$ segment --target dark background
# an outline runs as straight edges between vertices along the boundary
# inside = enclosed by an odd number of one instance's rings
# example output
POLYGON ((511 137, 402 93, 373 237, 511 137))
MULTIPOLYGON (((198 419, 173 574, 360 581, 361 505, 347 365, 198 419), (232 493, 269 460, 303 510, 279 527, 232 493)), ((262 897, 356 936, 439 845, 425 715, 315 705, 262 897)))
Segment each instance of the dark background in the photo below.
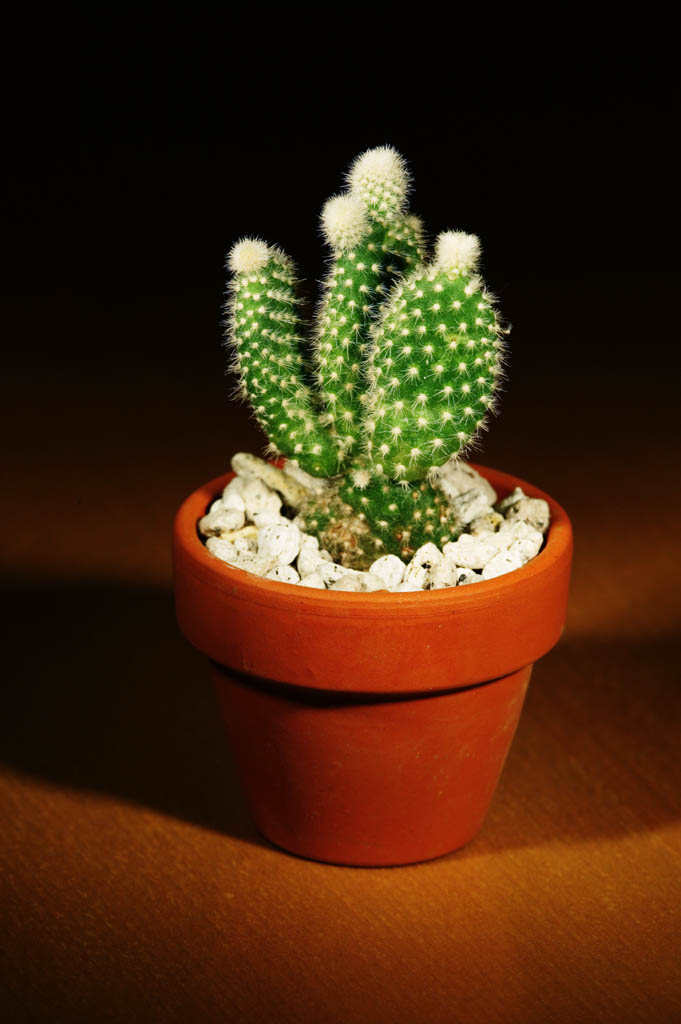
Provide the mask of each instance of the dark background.
POLYGON ((50 138, 30 138, 7 157, 9 179, 4 194, 3 220, 8 230, 2 292, 49 295, 59 289, 108 303, 186 294, 189 289, 221 289, 223 258, 233 239, 254 232, 280 243, 298 260, 307 277, 317 278, 324 265, 317 230, 319 210, 326 198, 340 188, 344 171, 357 153, 374 145, 392 144, 408 159, 414 178, 413 204, 433 234, 453 226, 478 233, 484 242, 488 274, 500 288, 512 281, 578 279, 597 272, 659 272, 679 269, 677 234, 679 225, 677 109, 673 103, 507 106, 497 102, 493 113, 474 109, 456 113, 448 130, 403 135, 379 128, 371 132, 302 127, 284 132, 275 125, 228 123, 212 131, 171 133, 113 122, 108 131, 88 120, 50 138))
POLYGON ((452 117, 450 126, 408 134, 283 126, 238 116, 214 129, 169 131, 88 117, 46 135, 38 130, 10 152, 4 196, 5 251, 1 279, 9 321, 8 370, 16 375, 15 391, 32 397, 19 411, 32 430, 47 416, 51 460, 61 458, 54 446, 79 408, 81 428, 63 442, 80 447, 84 435, 117 438, 132 460, 141 457, 145 439, 171 447, 204 451, 187 483, 222 470, 236 443, 259 449, 263 440, 245 411, 228 402, 232 382, 225 380, 220 325, 225 252, 243 234, 257 234, 284 247, 297 262, 311 298, 326 260, 317 225, 322 202, 341 187, 343 174, 354 156, 365 148, 390 142, 407 157, 415 179, 412 203, 432 237, 445 228, 477 232, 483 243, 485 276, 513 327, 507 396, 481 452, 521 474, 538 468, 532 454, 532 432, 556 436, 555 463, 566 468, 586 449, 600 451, 607 461, 648 449, 661 430, 677 431, 673 400, 677 359, 675 296, 680 266, 676 105, 665 98, 658 103, 495 104, 493 114, 473 108, 452 117), (133 417, 120 414, 146 390, 146 402, 133 417))

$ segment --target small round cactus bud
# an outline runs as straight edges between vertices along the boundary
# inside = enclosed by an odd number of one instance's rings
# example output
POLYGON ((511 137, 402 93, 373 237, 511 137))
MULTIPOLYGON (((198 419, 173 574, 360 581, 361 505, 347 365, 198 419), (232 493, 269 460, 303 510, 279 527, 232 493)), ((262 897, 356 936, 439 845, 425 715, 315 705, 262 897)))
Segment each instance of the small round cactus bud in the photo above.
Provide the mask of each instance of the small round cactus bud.
POLYGON ((271 255, 270 247, 263 240, 256 238, 244 238, 234 245, 228 257, 228 266, 234 273, 255 273, 266 265, 271 255))
POLYGON ((347 179, 351 194, 362 200, 369 208, 381 213, 392 213, 404 211, 410 180, 406 164, 402 156, 392 146, 384 146, 369 150, 357 157, 350 169, 347 179))
POLYGON ((322 211, 322 228, 327 241, 336 252, 343 252, 354 249, 363 239, 369 231, 369 226, 366 210, 362 202, 352 195, 339 195, 328 200, 322 211))
POLYGON ((476 269, 481 255, 480 242, 477 236, 457 231, 447 231, 439 235, 436 244, 436 251, 435 266, 446 272, 470 272, 476 269))

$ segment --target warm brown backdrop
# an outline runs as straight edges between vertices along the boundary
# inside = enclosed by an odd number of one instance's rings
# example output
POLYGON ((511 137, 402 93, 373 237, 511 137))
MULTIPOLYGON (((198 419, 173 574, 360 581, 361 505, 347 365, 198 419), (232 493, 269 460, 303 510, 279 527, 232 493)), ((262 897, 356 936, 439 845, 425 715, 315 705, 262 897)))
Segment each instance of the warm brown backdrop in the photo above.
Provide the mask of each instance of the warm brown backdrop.
POLYGON ((509 393, 477 460, 522 475, 553 494, 574 518, 576 553, 568 624, 562 643, 536 667, 520 728, 485 828, 474 844, 454 855, 425 865, 388 870, 327 867, 280 853, 258 837, 238 792, 204 664, 175 631, 170 585, 169 534, 173 510, 193 487, 224 470, 233 450, 260 448, 259 432, 227 400, 218 335, 219 288, 107 299, 73 287, 4 301, 11 345, 7 357, 5 572, 8 593, 0 784, 0 1018, 10 1021, 214 1021, 355 1024, 671 1022, 681 1020, 681 702, 679 694, 679 538, 677 274, 664 268, 611 269, 601 266, 506 276, 499 292, 514 329, 509 393))

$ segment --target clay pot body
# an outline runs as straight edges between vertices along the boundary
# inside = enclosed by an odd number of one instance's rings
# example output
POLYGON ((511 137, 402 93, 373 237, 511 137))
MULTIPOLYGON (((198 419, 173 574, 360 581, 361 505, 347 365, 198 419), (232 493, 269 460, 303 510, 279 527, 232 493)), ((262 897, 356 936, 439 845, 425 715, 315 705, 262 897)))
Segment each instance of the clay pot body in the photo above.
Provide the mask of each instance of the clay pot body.
POLYGON ((296 854, 333 863, 371 866, 413 863, 453 851, 472 839, 482 824, 516 728, 533 663, 557 642, 565 621, 573 536, 567 514, 552 498, 516 477, 477 465, 502 498, 516 486, 549 502, 552 521, 543 550, 526 567, 496 579, 458 588, 404 594, 320 591, 262 579, 214 559, 198 537, 197 522, 231 476, 217 478, 190 495, 177 513, 174 532, 175 589, 178 624, 189 640, 212 660, 218 695, 243 785, 259 830, 272 842, 296 854))

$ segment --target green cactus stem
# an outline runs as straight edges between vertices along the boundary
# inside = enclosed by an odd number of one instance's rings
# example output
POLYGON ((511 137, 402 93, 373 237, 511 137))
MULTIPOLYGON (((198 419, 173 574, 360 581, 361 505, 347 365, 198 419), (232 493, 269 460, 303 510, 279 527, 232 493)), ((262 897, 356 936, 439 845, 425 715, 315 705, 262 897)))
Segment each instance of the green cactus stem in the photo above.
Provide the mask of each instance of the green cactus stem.
POLYGON ((475 435, 484 428, 498 385, 503 329, 494 310, 494 300, 474 273, 480 255, 478 238, 459 232, 445 232, 438 238, 436 258, 431 265, 421 266, 394 287, 380 315, 371 356, 371 384, 367 404, 367 446, 375 471, 394 480, 419 480, 468 448, 475 435))
POLYGON ((383 552, 407 556, 428 540, 441 544, 459 535, 461 526, 436 482, 442 465, 468 451, 494 411, 503 369, 505 327, 477 272, 481 245, 474 235, 447 230, 437 238, 435 257, 428 261, 420 219, 406 210, 410 181, 403 158, 386 145, 360 155, 348 171, 346 191, 326 202, 321 223, 333 259, 307 343, 300 317, 293 263, 282 251, 258 239, 243 239, 234 248, 227 263, 233 274, 227 311, 227 337, 241 396, 247 398, 269 440, 269 452, 286 457, 312 476, 329 480, 321 493, 313 489, 300 505, 300 521, 338 559, 361 569, 383 552))
POLYGON ((371 330, 381 303, 394 283, 423 257, 421 244, 422 232, 418 218, 404 213, 410 178, 402 158, 388 146, 363 155, 355 161, 348 175, 349 191, 328 200, 322 213, 322 229, 333 254, 330 272, 324 284, 314 337, 314 361, 318 388, 328 411, 326 421, 341 439, 343 454, 346 459, 360 444, 367 392, 366 370, 371 343, 371 330))
POLYGON ((456 538, 463 527, 449 507, 442 493, 427 480, 421 479, 396 485, 386 477, 373 476, 369 465, 356 462, 339 487, 339 495, 353 510, 370 524, 373 538, 377 541, 382 553, 391 553, 408 559, 418 547, 429 541, 441 545, 456 538))
POLYGON ((227 329, 233 356, 230 369, 237 374, 239 393, 249 401, 257 419, 270 441, 269 453, 295 458, 308 473, 323 477, 335 475, 339 468, 339 445, 332 433, 322 425, 323 412, 318 395, 303 382, 304 351, 295 291, 296 279, 292 263, 282 251, 256 239, 244 239, 233 248, 227 264, 233 273, 228 306, 227 329))

